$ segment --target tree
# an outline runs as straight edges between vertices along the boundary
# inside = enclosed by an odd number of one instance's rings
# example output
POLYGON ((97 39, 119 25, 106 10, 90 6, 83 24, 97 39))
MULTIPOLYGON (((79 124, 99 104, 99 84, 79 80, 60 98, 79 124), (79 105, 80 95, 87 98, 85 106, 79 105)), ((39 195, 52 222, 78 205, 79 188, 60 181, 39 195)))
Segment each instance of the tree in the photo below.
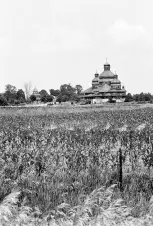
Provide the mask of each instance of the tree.
POLYGON ((7 106, 8 104, 6 98, 2 95, 0 95, 0 106, 7 106))
POLYGON ((135 102, 140 101, 140 97, 139 94, 134 94, 133 97, 134 101, 137 101, 135 102))
POLYGON ((30 81, 25 83, 24 84, 24 88, 26 99, 27 100, 28 100, 32 92, 32 85, 30 81))
POLYGON ((5 91, 4 96, 6 99, 8 103, 13 104, 14 104, 14 102, 17 98, 16 93, 17 95, 16 87, 9 84, 5 86, 5 91))
POLYGON ((60 93, 62 97, 63 101, 62 99, 63 102, 67 101, 71 101, 74 100, 74 97, 76 93, 74 92, 76 91, 75 88, 72 87, 71 84, 63 84, 65 85, 61 85, 60 89, 60 93))
POLYGON ((69 97, 66 95, 59 94, 57 98, 57 102, 61 102, 59 103, 69 101, 69 97))
MULTIPOLYGON (((82 88, 80 85, 78 85, 75 87, 71 86, 71 84, 64 84, 60 86, 59 94, 58 94, 57 98, 57 102, 75 101, 79 101, 80 99, 79 95, 77 94, 81 92, 82 88)), ((53 94, 51 95, 55 94, 51 89, 50 92, 51 93, 53 94)))
POLYGON ((60 93, 60 90, 56 89, 58 90, 51 89, 49 90, 50 94, 50 95, 55 96, 57 97, 60 93))
POLYGON ((82 93, 83 87, 80 85, 76 85, 75 88, 78 96, 79 95, 82 93))
POLYGON ((9 84, 8 83, 5 87, 5 92, 16 93, 16 87, 9 84))
POLYGON ((40 96, 42 102, 46 102, 46 98, 48 95, 47 91, 43 89, 44 90, 42 90, 39 92, 40 96))
POLYGON ((42 90, 38 93, 42 96, 47 96, 48 94, 48 92, 47 91, 43 89, 44 90, 42 90))
POLYGON ((52 102, 53 100, 53 96, 48 94, 48 92, 46 90, 42 90, 39 92, 41 96, 41 101, 46 103, 47 102, 52 102))
POLYGON ((32 94, 30 97, 30 99, 32 102, 36 101, 36 96, 32 94))
POLYGON ((132 97, 131 93, 128 93, 125 98, 125 102, 128 102, 133 101, 133 95, 132 97))
POLYGON ((133 95, 133 99, 137 102, 146 101, 152 101, 153 97, 150 93, 146 93, 140 92, 142 93, 133 95))
POLYGON ((79 102, 81 99, 79 95, 75 94, 73 96, 73 101, 79 102))
POLYGON ((74 87, 70 84, 64 84, 60 86, 60 90, 56 90, 52 89, 49 90, 51 95, 56 96, 57 98, 57 102, 75 101, 79 101, 80 99, 79 95, 80 95, 82 91, 82 87, 81 85, 77 85, 74 87))
POLYGON ((20 103, 24 103, 25 101, 25 94, 23 90, 21 89, 20 88, 17 92, 16 97, 17 95, 17 99, 20 103))
POLYGON ((139 95, 139 101, 145 101, 145 95, 142 91, 139 95))
POLYGON ((53 100, 53 96, 49 95, 47 95, 46 98, 46 102, 52 102, 53 100))
POLYGON ((146 93, 144 94, 145 100, 146 101, 152 101, 152 95, 150 93, 146 93))

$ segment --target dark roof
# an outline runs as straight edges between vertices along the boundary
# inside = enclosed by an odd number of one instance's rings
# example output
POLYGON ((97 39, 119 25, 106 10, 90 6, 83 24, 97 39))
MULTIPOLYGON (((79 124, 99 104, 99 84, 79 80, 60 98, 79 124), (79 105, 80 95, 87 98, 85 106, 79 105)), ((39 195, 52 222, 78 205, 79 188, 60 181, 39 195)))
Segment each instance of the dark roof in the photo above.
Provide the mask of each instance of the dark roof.
POLYGON ((98 88, 99 92, 108 92, 110 89, 111 87, 107 84, 102 85, 104 86, 99 86, 98 88))
POLYGON ((98 82, 99 78, 97 77, 95 77, 92 81, 92 82, 96 82, 94 81, 98 82))
POLYGON ((118 89, 120 90, 114 89, 112 89, 108 92, 115 93, 119 93, 126 92, 126 90, 124 89, 118 89))
POLYGON ((86 95, 84 95, 80 96, 84 98, 85 96, 85 98, 92 97, 104 97, 117 96, 119 95, 121 97, 122 94, 124 97, 125 93, 121 92, 114 92, 113 95, 109 92, 105 92, 107 93, 98 93, 86 95))
POLYGON ((114 83, 121 83, 120 80, 119 80, 115 78, 102 78, 98 80, 100 81, 98 82, 104 82, 105 83, 109 82, 114 83))
POLYGON ((83 93, 92 93, 93 91, 92 87, 89 88, 83 91, 83 93))
POLYGON ((104 77, 114 77, 114 74, 109 70, 105 70, 100 74, 99 78, 102 79, 104 77))
POLYGON ((98 87, 97 87, 93 89, 92 87, 84 91, 83 93, 92 94, 94 94, 98 92, 99 93, 121 93, 126 92, 126 90, 122 88, 123 89, 112 89, 110 85, 106 84, 103 85, 98 87))
POLYGON ((122 87, 122 91, 126 92, 125 88, 122 87))
POLYGON ((113 83, 121 83, 119 79, 114 79, 110 82, 113 83))

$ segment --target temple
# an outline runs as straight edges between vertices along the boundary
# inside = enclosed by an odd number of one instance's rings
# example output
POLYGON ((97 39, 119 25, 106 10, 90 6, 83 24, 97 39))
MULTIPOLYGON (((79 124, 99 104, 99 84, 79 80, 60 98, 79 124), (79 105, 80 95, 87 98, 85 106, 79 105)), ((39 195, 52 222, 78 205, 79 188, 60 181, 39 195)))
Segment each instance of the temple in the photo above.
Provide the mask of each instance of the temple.
POLYGON ((99 75, 96 71, 94 79, 92 81, 92 87, 88 88, 87 90, 83 91, 82 95, 82 99, 88 100, 92 100, 93 103, 110 102, 108 101, 120 102, 124 102, 126 94, 126 90, 125 90, 124 86, 121 86, 121 83, 119 79, 118 80, 118 75, 115 73, 111 72, 110 67, 110 65, 107 61, 104 65, 104 71, 100 74, 99 75))

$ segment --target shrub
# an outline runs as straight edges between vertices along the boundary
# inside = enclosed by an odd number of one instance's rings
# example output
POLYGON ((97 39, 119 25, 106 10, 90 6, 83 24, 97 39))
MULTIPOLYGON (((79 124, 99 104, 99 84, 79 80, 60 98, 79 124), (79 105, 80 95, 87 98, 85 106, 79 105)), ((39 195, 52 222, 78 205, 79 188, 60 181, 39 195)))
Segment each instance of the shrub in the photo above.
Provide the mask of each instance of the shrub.
POLYGON ((35 95, 32 95, 31 94, 30 99, 32 102, 36 101, 36 96, 35 95))
POLYGON ((7 106, 8 104, 6 98, 4 96, 0 95, 0 106, 7 106))
POLYGON ((91 104, 91 100, 87 100, 86 99, 85 104, 91 104))

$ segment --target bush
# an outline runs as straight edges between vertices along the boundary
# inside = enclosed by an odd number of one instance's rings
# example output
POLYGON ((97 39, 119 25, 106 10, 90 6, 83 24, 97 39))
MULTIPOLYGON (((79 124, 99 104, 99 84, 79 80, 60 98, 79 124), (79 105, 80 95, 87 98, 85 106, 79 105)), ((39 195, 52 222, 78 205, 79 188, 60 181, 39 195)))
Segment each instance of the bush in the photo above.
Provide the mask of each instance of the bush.
POLYGON ((8 104, 6 98, 4 96, 0 95, 0 106, 7 106, 8 104))
POLYGON ((20 103, 20 101, 18 100, 14 100, 14 105, 19 105, 20 103))
POLYGON ((91 104, 91 100, 87 100, 86 99, 85 104, 91 104))
POLYGON ((32 102, 36 101, 36 96, 35 95, 32 95, 31 94, 30 99, 32 102))
POLYGON ((132 97, 131 93, 128 93, 125 98, 125 102, 129 102, 133 101, 133 95, 132 97))

